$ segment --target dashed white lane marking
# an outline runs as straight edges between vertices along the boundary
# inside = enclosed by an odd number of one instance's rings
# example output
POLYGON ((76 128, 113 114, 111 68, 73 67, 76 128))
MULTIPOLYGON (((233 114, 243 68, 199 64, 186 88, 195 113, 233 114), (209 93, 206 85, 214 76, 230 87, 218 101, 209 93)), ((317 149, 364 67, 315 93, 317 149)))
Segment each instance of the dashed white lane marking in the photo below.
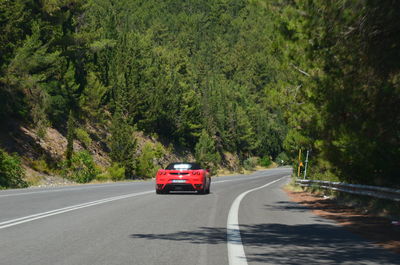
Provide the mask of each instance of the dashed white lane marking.
POLYGON ((245 181, 256 179, 264 178, 267 176, 263 175, 259 175, 259 176, 252 177, 248 177, 235 179, 228 180, 212 181, 213 184, 222 183, 236 181, 240 181, 247 180, 245 181))
POLYGON ((242 199, 249 193, 253 191, 261 189, 266 187, 287 177, 287 176, 281 178, 268 183, 264 185, 244 192, 239 195, 233 202, 229 211, 227 223, 227 237, 228 257, 230 265, 248 265, 240 233, 240 229, 239 225, 238 218, 239 207, 242 199))
POLYGON ((128 198, 147 194, 154 193, 154 189, 150 191, 148 191, 137 193, 128 194, 104 199, 94 201, 62 208, 53 210, 32 215, 27 216, 6 221, 0 223, 0 229, 2 229, 10 227, 29 222, 47 217, 60 214, 67 212, 76 210, 105 203, 114 201, 128 198))

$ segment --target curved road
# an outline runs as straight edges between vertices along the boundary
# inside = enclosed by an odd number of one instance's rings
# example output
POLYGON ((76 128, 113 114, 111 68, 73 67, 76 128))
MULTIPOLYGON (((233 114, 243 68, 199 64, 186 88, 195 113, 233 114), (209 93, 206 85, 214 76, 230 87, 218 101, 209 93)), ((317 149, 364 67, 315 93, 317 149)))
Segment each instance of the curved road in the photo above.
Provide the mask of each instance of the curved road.
POLYGON ((153 182, 138 182, 76 186, 59 188, 12 190, 0 191, 0 264, 14 265, 25 264, 55 265, 102 264, 106 265, 121 264, 171 264, 175 265, 200 264, 322 264, 399 264, 400 256, 375 246, 341 228, 334 223, 314 215, 307 209, 295 203, 290 202, 281 188, 288 180, 291 169, 287 168, 269 169, 249 175, 230 176, 213 178, 210 195, 182 194, 155 195, 153 182))

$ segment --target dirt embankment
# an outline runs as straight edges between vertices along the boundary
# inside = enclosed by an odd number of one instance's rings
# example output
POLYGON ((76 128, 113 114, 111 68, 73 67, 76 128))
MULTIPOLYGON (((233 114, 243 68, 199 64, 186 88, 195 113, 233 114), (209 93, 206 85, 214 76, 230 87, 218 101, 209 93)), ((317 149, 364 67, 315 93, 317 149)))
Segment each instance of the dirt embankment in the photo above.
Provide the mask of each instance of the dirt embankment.
MULTIPOLYGON (((43 137, 39 137, 36 130, 18 121, 9 121, 0 132, 0 147, 11 153, 17 153, 22 159, 23 166, 26 172, 26 180, 30 183, 32 182, 40 186, 50 186, 69 185, 74 182, 63 178, 52 172, 51 168, 55 168, 58 163, 64 159, 67 143, 66 132, 49 127, 47 128, 43 137)), ((92 155, 95 162, 102 167, 106 167, 111 164, 107 153, 107 147, 104 140, 102 139, 105 134, 103 129, 92 126, 87 126, 86 130, 90 135, 93 140, 91 145, 87 148, 92 155)), ((74 143, 74 150, 77 151, 85 149, 82 143, 77 140, 74 143)))

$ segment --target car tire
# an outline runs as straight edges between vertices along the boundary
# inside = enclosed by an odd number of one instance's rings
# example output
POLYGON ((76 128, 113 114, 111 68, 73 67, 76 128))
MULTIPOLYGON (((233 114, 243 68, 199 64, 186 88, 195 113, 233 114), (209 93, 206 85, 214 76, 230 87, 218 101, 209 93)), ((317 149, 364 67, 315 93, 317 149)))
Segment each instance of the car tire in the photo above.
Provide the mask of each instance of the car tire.
POLYGON ((202 188, 204 189, 198 190, 198 194, 206 194, 206 187, 202 188))
POLYGON ((164 191, 160 190, 156 190, 156 194, 164 194, 164 191))
POLYGON ((210 192, 210 187, 208 184, 208 186, 203 188, 203 189, 199 191, 199 194, 209 194, 210 192))
POLYGON ((207 187, 206 191, 205 189, 205 194, 209 194, 210 192, 211 180, 209 177, 208 181, 209 180, 207 187))

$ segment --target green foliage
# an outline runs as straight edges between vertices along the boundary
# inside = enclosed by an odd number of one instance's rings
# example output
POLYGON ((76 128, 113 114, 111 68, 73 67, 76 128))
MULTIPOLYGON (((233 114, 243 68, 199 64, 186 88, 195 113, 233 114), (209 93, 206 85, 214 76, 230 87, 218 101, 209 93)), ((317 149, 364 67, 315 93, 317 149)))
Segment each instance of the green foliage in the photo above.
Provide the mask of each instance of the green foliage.
POLYGON ((236 153, 242 159, 253 156, 277 158, 283 151, 293 160, 299 149, 313 149, 313 167, 321 171, 311 174, 333 174, 348 182, 398 186, 399 144, 400 123, 395 110, 399 106, 400 54, 398 49, 400 20, 396 12, 400 7, 399 1, 325 1, 321 0, 233 1, 162 1, 96 0, 50 1, 16 0, 0 2, 0 110, 0 122, 18 118, 35 127, 41 137, 45 137, 46 128, 51 125, 67 130, 68 144, 66 154, 68 161, 72 157, 74 133, 72 118, 83 124, 87 121, 99 123, 111 132, 109 144, 113 161, 125 168, 126 177, 133 177, 135 169, 135 154, 136 144, 132 133, 135 128, 196 151, 196 158, 214 168, 219 161, 219 153, 226 152, 236 153))
POLYGON ((399 50, 392 45, 399 42, 399 36, 395 32, 400 29, 398 15, 390 11, 400 9, 400 3, 396 1, 377 2, 373 1, 299 1, 298 5, 290 7, 299 10, 298 15, 292 17, 291 23, 298 25, 293 29, 298 38, 297 44, 305 56, 293 56, 299 63, 294 64, 309 73, 309 80, 304 80, 305 74, 299 73, 299 79, 308 90, 303 89, 301 100, 308 102, 297 112, 306 114, 309 110, 313 110, 314 115, 303 116, 297 115, 295 123, 303 129, 301 133, 315 146, 308 144, 302 148, 313 147, 314 167, 320 170, 313 173, 321 176, 328 175, 336 176, 347 182, 389 186, 398 185, 399 145, 399 126, 396 109, 400 102, 399 85, 398 79, 399 71, 397 60, 400 56, 399 50))
MULTIPOLYGON (((46 114, 46 110, 48 105, 48 96, 45 90, 45 84, 43 84, 51 73, 42 73, 42 69, 49 69, 54 66, 59 55, 58 52, 49 53, 47 48, 40 39, 40 25, 35 22, 32 25, 32 35, 27 37, 23 42, 20 47, 16 48, 12 59, 7 66, 4 66, 4 77, 0 77, 0 81, 4 86, 0 86, 7 91, 9 98, 4 100, 9 109, 14 109, 13 102, 7 100, 13 100, 17 93, 25 94, 33 123, 38 130, 39 137, 43 138, 45 135, 45 129, 49 124, 46 114), (29 88, 28 93, 25 88, 29 88)), ((16 107, 21 108, 18 105, 16 107)), ((26 112, 24 109, 22 112, 26 112)))
POLYGON ((60 121, 61 115, 64 121, 68 115, 68 110, 75 107, 74 101, 79 97, 80 92, 75 85, 82 86, 85 81, 84 71, 80 71, 84 65, 81 61, 84 57, 77 47, 85 43, 83 37, 77 42, 77 34, 74 28, 76 24, 74 19, 81 14, 82 1, 73 1, 73 5, 66 1, 45 1, 37 2, 30 0, 17 0, 15 1, 2 1, 0 5, 0 31, 2 47, 0 53, 0 94, 6 96, 1 100, 2 110, 1 114, 5 120, 12 118, 21 118, 33 123, 38 130, 38 135, 44 137, 46 127, 50 125, 49 121, 53 122, 60 121))
POLYGON ((150 178, 155 176, 157 171, 161 168, 159 164, 157 164, 157 161, 164 156, 165 152, 164 147, 160 144, 155 144, 155 145, 149 142, 147 142, 143 147, 140 154, 137 159, 136 166, 137 164, 136 170, 136 174, 140 177, 146 178, 150 178))
POLYGON ((111 149, 110 156, 113 161, 120 164, 121 166, 125 168, 125 176, 128 178, 132 178, 135 167, 136 140, 133 134, 134 130, 128 123, 127 125, 126 119, 121 111, 117 110, 114 114, 112 121, 111 128, 111 132, 110 147, 111 149))
POLYGON ((97 175, 96 174, 95 180, 101 182, 106 182, 111 180, 111 176, 107 173, 109 172, 104 172, 102 173, 101 173, 97 175))
MULTIPOLYGON (((276 115, 280 107, 264 99, 267 91, 274 87, 281 69, 274 56, 276 49, 272 35, 274 18, 271 6, 257 2, 246 3, 239 1, 228 4, 210 1, 199 3, 192 0, 184 4, 175 0, 164 3, 153 1, 140 2, 123 0, 113 1, 108 0, 76 1, 41 1, 34 4, 31 0, 18 0, 1 4, 1 19, 5 24, 1 37, 7 45, 1 48, 1 56, 6 59, 0 69, 0 95, 6 104, 0 104, 7 114, 20 113, 27 120, 33 119, 35 124, 41 131, 51 124, 58 127, 71 127, 69 110, 73 110, 73 118, 80 122, 83 118, 109 126, 108 114, 124 117, 120 130, 112 121, 111 156, 114 162, 124 163, 127 176, 131 176, 134 169, 133 152, 124 152, 118 142, 125 140, 122 127, 137 127, 149 134, 154 133, 193 150, 203 129, 213 135, 216 149, 239 153, 242 158, 252 154, 276 156, 281 150, 285 132, 282 115, 276 115)), ((68 136, 67 159, 71 159, 74 134, 67 128, 68 136)), ((136 149, 127 141, 130 150, 136 149)))
POLYGON ((113 165, 107 169, 107 171, 111 178, 111 180, 116 181, 120 181, 125 179, 125 168, 120 166, 118 163, 113 163, 113 165))
POLYGON ((107 91, 107 87, 102 83, 96 73, 90 72, 87 76, 87 84, 79 100, 80 100, 79 105, 83 112, 89 117, 95 121, 102 121, 104 115, 102 107, 103 101, 106 96, 107 91))
POLYGON ((76 130, 75 128, 75 133, 76 137, 84 146, 84 147, 88 148, 92 144, 92 140, 89 135, 85 130, 81 128, 77 128, 76 130))
POLYGON ((71 158, 70 163, 64 162, 62 166, 62 172, 63 176, 79 183, 86 183, 91 181, 100 173, 95 164, 92 157, 89 152, 85 150, 86 151, 81 151, 73 153, 71 158))
POLYGON ((288 156, 285 152, 281 152, 275 159, 275 161, 278 165, 282 166, 284 165, 288 165, 290 164, 290 160, 288 156))
POLYGON ((111 181, 109 180, 116 181, 121 181, 125 179, 125 168, 118 163, 113 163, 106 171, 100 174, 96 175, 96 180, 101 181, 111 181))
POLYGON ((0 149, 0 188, 17 188, 26 187, 27 183, 24 180, 25 172, 21 164, 20 158, 16 154, 12 155, 7 154, 4 150, 0 149))
POLYGON ((76 136, 75 133, 75 121, 71 110, 68 117, 67 128, 67 140, 66 159, 68 164, 72 163, 71 162, 72 157, 73 153, 73 142, 76 136))
POLYGON ((42 159, 32 161, 30 164, 31 167, 35 170, 46 174, 50 174, 52 171, 48 165, 45 159, 42 158, 42 159))
POLYGON ((197 163, 199 163, 202 167, 210 169, 212 174, 215 174, 218 166, 221 160, 221 156, 220 155, 216 149, 214 140, 211 138, 205 130, 203 130, 201 134, 198 142, 195 147, 195 156, 197 163))
POLYGON ((243 165, 244 169, 249 170, 254 170, 257 165, 258 165, 260 161, 258 157, 250 157, 248 158, 243 161, 243 165))
MULTIPOLYGON (((260 161, 260 165, 264 167, 269 167, 272 163, 271 158, 269 156, 265 156, 261 158, 260 161)), ((279 158, 279 155, 278 156, 279 158)))
POLYGON ((95 85, 108 89, 103 99, 109 98, 113 107, 119 104, 121 95, 129 103, 124 106, 124 113, 129 116, 129 124, 137 124, 138 128, 150 134, 155 133, 188 147, 193 148, 197 142, 202 129, 206 129, 211 135, 215 135, 218 148, 246 155, 250 153, 276 156, 281 150, 285 133, 283 116, 274 114, 280 107, 260 100, 266 96, 263 89, 273 87, 280 66, 271 58, 276 49, 275 44, 269 38, 273 29, 270 7, 259 3, 233 3, 229 5, 207 1, 200 5, 194 0, 184 4, 174 1, 163 3, 148 1, 144 4, 128 1, 97 1, 90 2, 86 15, 89 24, 83 26, 85 33, 96 37, 90 46, 94 57, 93 71, 87 80, 93 84, 93 72, 102 84, 95 85), (206 27, 204 20, 211 21, 206 27))

